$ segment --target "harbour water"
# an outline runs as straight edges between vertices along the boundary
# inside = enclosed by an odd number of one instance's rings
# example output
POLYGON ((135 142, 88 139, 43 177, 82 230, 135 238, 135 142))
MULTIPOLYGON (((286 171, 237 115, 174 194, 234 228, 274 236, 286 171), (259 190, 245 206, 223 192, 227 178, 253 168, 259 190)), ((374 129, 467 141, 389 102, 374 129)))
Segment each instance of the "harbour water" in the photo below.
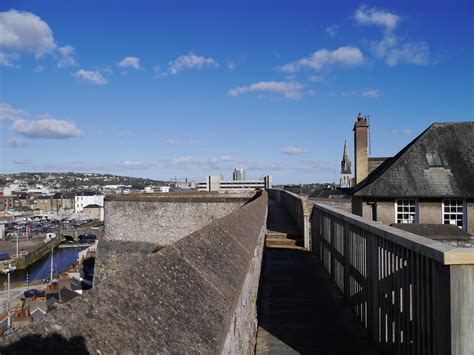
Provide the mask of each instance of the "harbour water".
MULTIPOLYGON (((51 254, 49 254, 40 260, 26 269, 16 271, 11 274, 11 283, 20 282, 25 282, 27 275, 30 282, 38 280, 49 279, 51 267, 51 254)), ((70 248, 57 248, 54 250, 53 261, 53 273, 61 273, 67 270, 68 267, 75 264, 77 260, 79 252, 86 247, 72 247, 70 248)), ((6 275, 0 274, 0 282, 2 283, 6 279, 6 275)))

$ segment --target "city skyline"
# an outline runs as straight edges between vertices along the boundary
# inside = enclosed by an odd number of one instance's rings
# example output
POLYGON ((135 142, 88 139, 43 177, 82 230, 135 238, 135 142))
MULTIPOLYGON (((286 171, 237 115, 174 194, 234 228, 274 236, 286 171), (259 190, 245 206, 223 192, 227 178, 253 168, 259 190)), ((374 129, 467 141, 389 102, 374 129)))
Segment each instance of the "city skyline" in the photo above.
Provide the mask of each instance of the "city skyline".
POLYGON ((372 156, 392 156, 434 122, 473 120, 473 49, 472 6, 469 2, 397 3, 372 2, 332 4, 324 2, 294 4, 287 2, 232 2, 225 5, 212 2, 202 4, 186 3, 186 7, 165 3, 125 3, 120 5, 109 2, 67 3, 52 1, 39 5, 31 1, 7 1, 0 4, 0 53, 1 97, 0 103, 1 173, 28 171, 70 171, 110 173, 167 180, 176 176, 200 181, 204 176, 225 174, 228 179, 235 167, 243 167, 250 180, 270 173, 275 184, 290 183, 330 182, 338 180, 344 140, 348 140, 351 160, 353 156, 352 127, 359 112, 370 115, 372 156))

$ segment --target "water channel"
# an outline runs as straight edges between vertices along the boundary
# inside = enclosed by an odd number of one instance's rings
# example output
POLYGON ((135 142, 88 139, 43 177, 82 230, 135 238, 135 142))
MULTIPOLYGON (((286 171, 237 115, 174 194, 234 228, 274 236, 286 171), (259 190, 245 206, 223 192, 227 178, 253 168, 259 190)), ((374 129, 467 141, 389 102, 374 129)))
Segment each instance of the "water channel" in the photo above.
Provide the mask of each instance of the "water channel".
MULTIPOLYGON (((20 282, 25 282, 28 274, 29 282, 38 280, 49 279, 51 267, 51 254, 46 255, 40 260, 34 264, 29 266, 27 269, 14 271, 11 275, 11 283, 20 282)), ((68 267, 75 264, 78 257, 78 253, 87 247, 72 247, 68 248, 57 248, 54 250, 53 261, 53 274, 62 273, 67 270, 68 267)), ((0 274, 0 285, 6 279, 6 275, 0 274)))

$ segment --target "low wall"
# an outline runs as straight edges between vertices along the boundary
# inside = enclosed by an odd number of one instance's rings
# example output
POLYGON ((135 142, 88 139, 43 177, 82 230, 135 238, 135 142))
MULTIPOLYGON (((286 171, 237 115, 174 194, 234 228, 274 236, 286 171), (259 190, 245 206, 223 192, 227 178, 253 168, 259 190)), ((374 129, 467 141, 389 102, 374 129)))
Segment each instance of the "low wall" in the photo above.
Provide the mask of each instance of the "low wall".
POLYGON ((217 220, 186 237, 140 260, 132 267, 109 277, 82 296, 76 298, 50 313, 40 320, 16 332, 12 337, 0 340, 0 353, 42 353, 89 352, 95 354, 120 353, 230 353, 247 354, 254 353, 257 326, 256 311, 256 302, 265 234, 268 199, 264 191, 259 197, 221 219, 217 220))
POLYGON ((311 244, 310 229, 310 225, 309 220, 310 212, 308 208, 306 199, 302 197, 290 192, 285 190, 275 189, 267 189, 267 191, 269 198, 272 198, 285 207, 296 223, 300 232, 303 236, 305 249, 310 250, 312 249, 311 244))
POLYGON ((51 240, 40 247, 34 251, 20 258, 16 259, 15 265, 18 270, 25 269, 39 260, 49 253, 50 253, 52 248, 56 248, 56 247, 65 240, 62 236, 58 236, 51 240))
POLYGON ((189 194, 183 193, 172 194, 145 194, 115 195, 107 196, 105 200, 105 240, 118 240, 148 242, 158 244, 162 246, 168 245, 193 232, 203 227, 216 219, 221 218, 237 209, 250 200, 253 195, 230 195, 206 193, 189 194))

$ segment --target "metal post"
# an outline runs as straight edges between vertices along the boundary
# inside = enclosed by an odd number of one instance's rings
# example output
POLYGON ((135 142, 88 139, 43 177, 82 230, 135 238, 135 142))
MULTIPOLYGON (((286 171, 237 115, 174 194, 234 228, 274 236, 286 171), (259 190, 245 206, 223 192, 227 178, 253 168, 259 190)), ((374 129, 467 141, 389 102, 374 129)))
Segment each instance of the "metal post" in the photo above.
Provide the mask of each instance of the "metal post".
POLYGON ((54 251, 53 244, 52 242, 51 255, 51 262, 50 269, 51 267, 50 272, 50 283, 52 286, 53 280, 53 255, 54 251))
POLYGON ((10 273, 16 269, 16 267, 9 264, 7 268, 5 270, 4 268, 4 273, 7 273, 7 333, 10 333, 12 328, 11 314, 10 309, 10 273))
POLYGON ((16 239, 16 258, 19 258, 19 237, 17 232, 16 239))
POLYGON ((7 328, 9 331, 11 327, 11 323, 10 304, 10 269, 8 269, 7 274, 7 314, 8 319, 7 324, 7 328))

